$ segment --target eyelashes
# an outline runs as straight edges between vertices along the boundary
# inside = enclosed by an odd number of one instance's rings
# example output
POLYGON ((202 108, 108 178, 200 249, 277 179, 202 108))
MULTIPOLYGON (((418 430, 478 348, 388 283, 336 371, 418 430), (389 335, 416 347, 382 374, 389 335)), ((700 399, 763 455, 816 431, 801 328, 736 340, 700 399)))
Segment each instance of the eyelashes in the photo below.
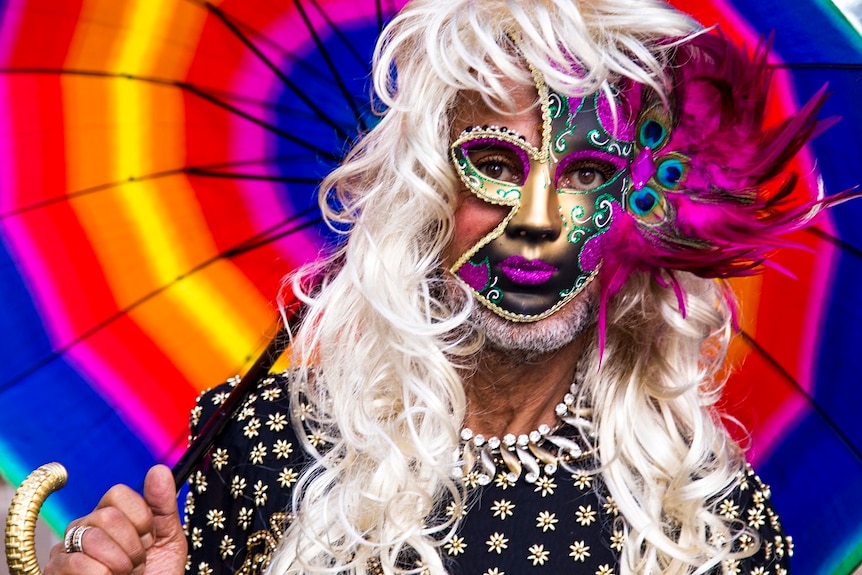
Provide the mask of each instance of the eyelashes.
POLYGON ((557 171, 556 185, 558 189, 581 191, 593 191, 611 180, 618 171, 614 165, 609 162, 591 159, 573 161, 557 171))
MULTIPOLYGON (((477 174, 502 184, 513 186, 523 186, 526 182, 530 169, 529 158, 525 152, 512 146, 507 142, 491 142, 484 141, 464 144, 462 148, 462 153, 477 174)), ((606 154, 589 152, 569 154, 557 166, 553 183, 557 189, 586 192, 597 189, 612 180, 626 165, 626 160, 606 154)))
POLYGON ((475 154, 469 153, 468 157, 477 172, 497 181, 520 186, 525 183, 527 170, 519 158, 510 151, 501 152, 495 149, 489 149, 475 154))

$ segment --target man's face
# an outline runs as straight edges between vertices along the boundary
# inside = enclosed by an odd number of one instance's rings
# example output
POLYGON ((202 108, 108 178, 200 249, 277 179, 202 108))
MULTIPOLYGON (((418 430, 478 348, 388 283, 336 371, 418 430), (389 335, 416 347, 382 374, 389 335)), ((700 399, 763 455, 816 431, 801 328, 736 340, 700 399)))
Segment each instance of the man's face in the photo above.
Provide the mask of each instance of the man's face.
POLYGON ((628 180, 632 130, 627 118, 619 117, 616 130, 608 102, 602 94, 578 98, 567 98, 539 87, 542 110, 530 105, 536 100, 536 90, 520 88, 514 91, 516 108, 528 111, 515 115, 500 114, 477 102, 458 116, 458 127, 465 129, 451 146, 452 161, 467 191, 456 213, 456 236, 449 251, 451 271, 469 286, 477 300, 498 315, 513 321, 535 321, 551 315, 576 296, 596 277, 601 260, 601 236, 611 225, 614 203, 618 206, 628 180))

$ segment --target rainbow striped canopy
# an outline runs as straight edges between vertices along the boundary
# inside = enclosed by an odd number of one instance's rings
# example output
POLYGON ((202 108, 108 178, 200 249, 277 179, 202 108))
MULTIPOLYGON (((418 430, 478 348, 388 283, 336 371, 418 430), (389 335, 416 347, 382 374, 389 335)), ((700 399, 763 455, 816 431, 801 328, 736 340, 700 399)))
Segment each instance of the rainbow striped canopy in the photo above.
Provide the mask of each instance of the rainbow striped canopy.
MULTIPOLYGON (((185 447, 188 412, 198 392, 242 371, 273 329, 280 279, 334 241, 319 223, 315 186, 344 153, 351 140, 375 122, 369 101, 368 66, 374 39, 404 0, 0 0, 0 283, 4 373, 0 378, 0 474, 15 484, 40 463, 60 461, 70 470, 69 486, 50 499, 44 513, 59 531, 70 518, 88 512, 108 486, 121 481, 138 487, 150 464, 175 461, 185 447)), ((862 426, 854 411, 862 363, 862 307, 854 297, 862 278, 862 228, 854 224, 862 213, 859 202, 840 206, 814 230, 793 238, 809 250, 781 252, 776 261, 798 279, 774 272, 735 284, 742 300, 743 332, 732 352, 741 368, 732 376, 724 407, 749 429, 750 452, 796 542, 795 570, 800 573, 849 573, 862 559, 862 426)), ((750 46, 775 29, 776 98, 773 115, 783 117, 828 81, 833 92, 826 113, 843 115, 843 122, 819 138, 794 166, 807 182, 834 193, 859 185, 862 114, 858 109, 862 44, 852 13, 825 0, 674 0, 674 4, 750 46)))

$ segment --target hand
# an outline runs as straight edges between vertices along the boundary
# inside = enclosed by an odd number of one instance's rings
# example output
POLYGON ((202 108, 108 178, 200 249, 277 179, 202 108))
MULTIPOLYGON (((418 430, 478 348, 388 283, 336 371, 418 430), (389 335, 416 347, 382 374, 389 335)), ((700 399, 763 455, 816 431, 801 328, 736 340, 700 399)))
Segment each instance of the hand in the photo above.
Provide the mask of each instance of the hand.
POLYGON ((91 574, 96 575, 180 575, 184 573, 187 545, 180 521, 173 478, 169 469, 161 464, 149 470, 145 480, 143 498, 125 485, 113 486, 103 497, 94 511, 88 515, 72 522, 66 532, 78 526, 89 526, 81 538, 80 552, 66 553, 63 542, 52 548, 45 575, 91 574))

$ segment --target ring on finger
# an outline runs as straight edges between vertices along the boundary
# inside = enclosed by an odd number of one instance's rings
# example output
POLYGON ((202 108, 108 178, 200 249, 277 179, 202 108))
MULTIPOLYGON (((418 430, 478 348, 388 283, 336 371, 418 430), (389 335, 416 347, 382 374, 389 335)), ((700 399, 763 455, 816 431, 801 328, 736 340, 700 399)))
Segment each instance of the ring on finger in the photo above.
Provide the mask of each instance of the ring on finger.
POLYGON ((83 552, 82 539, 85 532, 91 528, 91 526, 85 526, 79 525, 69 530, 64 537, 64 545, 66 553, 70 553, 83 552))

